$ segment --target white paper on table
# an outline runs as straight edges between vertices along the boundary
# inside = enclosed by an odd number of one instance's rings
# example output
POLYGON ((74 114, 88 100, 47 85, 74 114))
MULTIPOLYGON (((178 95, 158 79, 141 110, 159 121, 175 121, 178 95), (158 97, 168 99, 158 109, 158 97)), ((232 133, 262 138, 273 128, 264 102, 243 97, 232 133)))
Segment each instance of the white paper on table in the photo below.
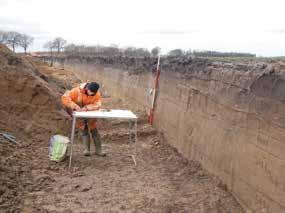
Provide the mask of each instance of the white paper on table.
POLYGON ((132 111, 128 110, 111 110, 109 111, 100 110, 96 111, 78 112, 73 112, 73 116, 74 116, 77 118, 111 118, 128 119, 137 119, 137 117, 132 111))

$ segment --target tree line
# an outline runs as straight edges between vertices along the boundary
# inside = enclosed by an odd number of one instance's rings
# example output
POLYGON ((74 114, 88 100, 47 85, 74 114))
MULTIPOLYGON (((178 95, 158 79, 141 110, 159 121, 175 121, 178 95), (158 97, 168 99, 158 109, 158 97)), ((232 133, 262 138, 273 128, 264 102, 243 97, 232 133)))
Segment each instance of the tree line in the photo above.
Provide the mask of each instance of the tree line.
POLYGON ((63 49, 65 49, 65 53, 69 55, 79 55, 100 56, 104 56, 108 57, 113 56, 137 57, 151 57, 151 56, 155 57, 159 54, 161 49, 158 47, 154 47, 150 52, 148 49, 144 48, 128 47, 124 48, 120 48, 116 45, 104 46, 100 45, 92 46, 69 44, 63 49))
POLYGON ((22 47, 26 55, 27 51, 27 50, 33 42, 34 40, 34 38, 26 34, 18 33, 20 32, 11 31, 5 32, 7 31, 0 31, 0 42, 1 44, 5 44, 9 46, 13 49, 14 53, 17 47, 22 47))
POLYGON ((170 50, 167 54, 167 56, 180 57, 256 57, 256 54, 247 53, 233 52, 220 52, 216 51, 200 50, 202 51, 197 50, 193 50, 189 49, 190 50, 185 51, 181 49, 173 49, 175 50, 170 50))
MULTIPOLYGON (((66 40, 60 37, 57 37, 45 43, 43 47, 48 50, 48 51, 53 59, 55 52, 59 56, 60 52, 64 52, 66 55, 81 56, 87 55, 90 56, 104 56, 109 57, 113 56, 136 57, 138 58, 143 57, 157 57, 161 52, 161 48, 157 46, 149 50, 145 48, 140 48, 132 47, 120 48, 114 44, 109 46, 105 46, 99 45, 93 46, 70 44, 68 44, 66 40)), ((256 54, 247 53, 227 52, 209 51, 207 50, 203 51, 191 50, 173 49, 166 53, 165 56, 174 57, 256 57, 256 54)), ((13 31, 8 31, 8 32, 0 30, 0 43, 5 44, 11 47, 14 52, 17 47, 22 47, 26 55, 27 49, 33 44, 34 38, 31 36, 21 33, 13 31)))
POLYGON ((57 57, 59 56, 60 52, 61 52, 65 49, 67 42, 66 40, 60 37, 57 37, 45 43, 44 46, 45 49, 49 49, 48 50, 51 57, 50 64, 50 66, 53 66, 54 56, 54 52, 57 52, 57 57))
MULTIPOLYGON (((90 46, 70 44, 64 48, 66 54, 76 56, 74 55, 79 55, 84 56, 82 55, 97 56, 115 56, 138 57, 157 57, 161 52, 161 47, 155 47, 149 51, 148 49, 142 48, 130 47, 124 48, 120 48, 116 45, 104 46, 99 45, 95 46, 90 46)), ((203 51, 194 50, 188 49, 190 50, 174 49, 167 52, 164 56, 175 57, 256 57, 256 55, 250 53, 228 52, 223 52, 203 50, 203 51)))

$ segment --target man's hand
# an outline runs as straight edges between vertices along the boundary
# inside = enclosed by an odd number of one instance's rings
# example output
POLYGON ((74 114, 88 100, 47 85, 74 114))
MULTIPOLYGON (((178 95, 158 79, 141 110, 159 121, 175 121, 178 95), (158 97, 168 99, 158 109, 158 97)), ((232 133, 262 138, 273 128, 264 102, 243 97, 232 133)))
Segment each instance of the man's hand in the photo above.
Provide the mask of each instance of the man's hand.
POLYGON ((81 111, 85 112, 89 110, 85 107, 83 107, 82 109, 81 107, 81 111))
POLYGON ((79 111, 79 112, 83 110, 77 105, 75 106, 74 106, 73 110, 75 111, 79 111))

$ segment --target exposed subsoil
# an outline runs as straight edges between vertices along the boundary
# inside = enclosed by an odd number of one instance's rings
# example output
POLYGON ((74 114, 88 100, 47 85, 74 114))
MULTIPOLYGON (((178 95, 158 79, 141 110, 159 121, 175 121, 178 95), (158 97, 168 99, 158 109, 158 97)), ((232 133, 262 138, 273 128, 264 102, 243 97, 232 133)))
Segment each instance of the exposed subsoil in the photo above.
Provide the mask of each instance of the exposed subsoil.
POLYGON ((3 119, 0 122, 0 131, 10 133, 16 137, 18 144, 14 145, 0 136, 0 212, 162 212, 244 212, 241 207, 218 179, 207 172, 196 162, 186 160, 173 148, 166 144, 163 135, 148 125, 143 111, 139 109, 134 109, 128 104, 111 98, 105 98, 103 105, 108 108, 130 109, 139 115, 138 129, 137 166, 134 165, 132 159, 128 156, 133 150, 132 144, 128 144, 128 122, 115 120, 111 121, 99 121, 99 130, 103 139, 103 147, 108 155, 104 158, 94 156, 94 146, 92 146, 92 155, 88 157, 83 157, 83 147, 78 136, 74 147, 72 168, 68 169, 68 161, 53 163, 48 160, 48 141, 51 136, 58 133, 68 136, 70 127, 70 119, 62 109, 58 99, 63 91, 80 82, 71 72, 48 67, 48 65, 31 58, 20 58, 9 51, 6 47, 0 46, 0 85, 3 90, 0 102, 0 114, 3 119))

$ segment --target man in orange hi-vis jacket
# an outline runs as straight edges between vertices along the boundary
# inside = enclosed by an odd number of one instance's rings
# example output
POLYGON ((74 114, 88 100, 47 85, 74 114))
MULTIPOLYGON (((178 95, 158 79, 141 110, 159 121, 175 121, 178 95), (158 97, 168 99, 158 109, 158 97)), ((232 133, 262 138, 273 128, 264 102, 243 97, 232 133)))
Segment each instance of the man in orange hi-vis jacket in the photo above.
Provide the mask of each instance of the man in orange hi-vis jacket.
MULTIPOLYGON (((88 82, 90 83, 85 83, 69 91, 66 91, 64 95, 61 98, 63 105, 67 108, 67 112, 72 115, 72 111, 90 111, 99 110, 101 106, 101 96, 99 90, 99 84, 95 82, 88 82)), ((96 148, 95 154, 99 156, 106 156, 106 154, 102 152, 101 139, 100 135, 96 127, 96 119, 82 119, 77 122, 77 127, 82 130, 82 138, 84 146, 85 146, 84 153, 85 156, 90 156, 90 143, 89 130, 91 134, 95 145, 95 150, 96 148)))

